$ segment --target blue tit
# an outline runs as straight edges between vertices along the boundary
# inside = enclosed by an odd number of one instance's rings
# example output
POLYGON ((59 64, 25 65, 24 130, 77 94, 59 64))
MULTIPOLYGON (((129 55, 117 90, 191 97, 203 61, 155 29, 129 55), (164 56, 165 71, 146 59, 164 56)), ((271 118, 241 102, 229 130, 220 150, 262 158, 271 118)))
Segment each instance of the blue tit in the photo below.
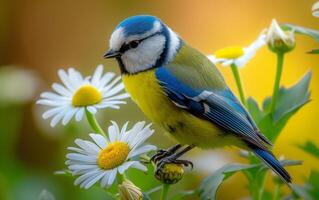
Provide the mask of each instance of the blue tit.
POLYGON ((106 58, 116 58, 120 68, 124 85, 133 100, 150 120, 159 125, 180 143, 164 152, 165 156, 161 156, 161 164, 169 162, 188 164, 185 160, 177 160, 180 156, 194 147, 210 149, 229 145, 250 150, 258 157, 287 183, 291 183, 291 178, 289 174, 271 152, 269 148, 271 144, 258 128, 250 115, 226 84, 221 74, 211 61, 203 54, 189 45, 170 28, 155 16, 141 15, 127 18, 116 27, 110 38, 110 48, 104 56, 106 58), (188 145, 185 149, 179 150, 184 145, 188 145))

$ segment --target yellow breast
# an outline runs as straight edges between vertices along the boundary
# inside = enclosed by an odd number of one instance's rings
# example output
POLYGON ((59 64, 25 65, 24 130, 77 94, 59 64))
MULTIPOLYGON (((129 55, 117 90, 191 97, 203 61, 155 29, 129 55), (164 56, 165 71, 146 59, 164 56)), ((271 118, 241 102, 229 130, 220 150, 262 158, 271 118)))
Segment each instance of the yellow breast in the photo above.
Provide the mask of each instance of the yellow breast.
POLYGON ((173 105, 164 94, 160 87, 156 78, 153 70, 148 70, 150 71, 142 72, 137 74, 131 75, 123 75, 122 79, 124 84, 127 91, 131 96, 131 97, 144 113, 148 117, 153 121, 157 123, 160 123, 167 117, 168 111, 172 111, 177 112, 178 108, 173 105))
POLYGON ((132 75, 122 75, 123 82, 127 91, 131 96, 131 97, 144 113, 149 118, 154 122, 160 125, 181 143, 188 144, 194 144, 202 148, 224 146, 228 144, 233 139, 227 140, 227 136, 219 137, 221 130, 209 121, 203 120, 192 115, 172 103, 162 90, 155 76, 155 69, 132 75))

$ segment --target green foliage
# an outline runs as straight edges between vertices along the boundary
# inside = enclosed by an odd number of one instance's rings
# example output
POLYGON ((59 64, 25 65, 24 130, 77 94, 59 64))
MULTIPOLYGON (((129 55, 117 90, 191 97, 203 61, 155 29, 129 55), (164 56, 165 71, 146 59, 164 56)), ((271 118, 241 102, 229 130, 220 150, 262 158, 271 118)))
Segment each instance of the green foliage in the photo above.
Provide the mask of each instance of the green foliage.
POLYGON ((299 147, 308 153, 314 156, 319 159, 319 149, 313 142, 309 141, 308 140, 305 144, 301 145, 299 145, 299 147))
POLYGON ((303 106, 308 102, 309 102, 310 94, 309 90, 308 90, 311 77, 311 73, 309 71, 302 79, 293 86, 289 88, 281 87, 279 91, 278 98, 276 106, 274 113, 270 113, 271 97, 269 97, 264 100, 262 109, 259 108, 257 103, 252 97, 247 100, 248 105, 248 109, 256 122, 261 131, 270 141, 274 142, 283 128, 291 117, 303 106))
POLYGON ((310 54, 319 54, 319 49, 314 49, 308 52, 310 54))
POLYGON ((256 165, 233 164, 232 164, 230 164, 224 166, 218 170, 214 172, 214 173, 203 180, 199 188, 199 191, 200 199, 206 200, 211 199, 216 199, 216 197, 217 191, 222 182, 233 175, 234 173, 252 168, 256 166, 256 165))
MULTIPOLYGON (((235 164, 230 164, 226 165, 214 172, 214 173, 203 180, 199 188, 200 199, 206 200, 211 199, 216 199, 217 192, 223 181, 224 181, 233 175, 238 172, 243 172, 249 181, 249 186, 248 186, 252 193, 253 193, 259 190, 259 182, 262 181, 262 178, 265 174, 266 170, 270 169, 263 163, 253 164, 239 164, 233 163, 235 164)), ((293 166, 302 164, 302 161, 288 160, 284 160, 280 162, 284 166, 293 166)))
POLYGON ((283 24, 281 27, 286 30, 294 30, 295 32, 296 33, 312 37, 314 39, 318 42, 319 42, 319 31, 312 29, 296 25, 285 23, 287 24, 283 24))

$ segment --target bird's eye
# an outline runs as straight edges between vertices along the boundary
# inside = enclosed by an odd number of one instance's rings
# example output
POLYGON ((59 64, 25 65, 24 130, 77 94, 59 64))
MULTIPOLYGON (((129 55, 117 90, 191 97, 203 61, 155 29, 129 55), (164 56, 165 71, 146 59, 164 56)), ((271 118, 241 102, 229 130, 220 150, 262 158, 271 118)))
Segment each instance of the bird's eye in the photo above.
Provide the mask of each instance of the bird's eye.
POLYGON ((129 45, 130 48, 136 48, 138 46, 139 42, 138 40, 134 40, 130 42, 129 45))

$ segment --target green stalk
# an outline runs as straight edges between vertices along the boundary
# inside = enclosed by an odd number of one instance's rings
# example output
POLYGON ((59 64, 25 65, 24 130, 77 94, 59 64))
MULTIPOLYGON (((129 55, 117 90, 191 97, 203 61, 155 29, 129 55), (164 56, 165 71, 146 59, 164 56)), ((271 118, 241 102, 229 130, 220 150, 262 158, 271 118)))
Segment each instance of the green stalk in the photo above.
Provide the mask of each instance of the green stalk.
POLYGON ((239 93, 241 101, 246 108, 247 106, 247 104, 244 92, 242 85, 240 76, 238 68, 235 64, 231 64, 232 73, 233 73, 236 83, 239 93))
POLYGON ((266 174, 265 172, 262 176, 261 184, 258 192, 258 200, 262 200, 263 194, 264 194, 264 190, 266 179, 266 174))
POLYGON ((273 200, 277 200, 280 194, 280 188, 281 184, 279 183, 277 183, 275 189, 273 196, 273 200))
POLYGON ((276 108, 276 107, 278 96, 279 91, 280 87, 280 82, 282 74, 284 59, 284 53, 280 52, 278 52, 277 55, 277 64, 276 75, 275 82, 273 90, 271 105, 270 113, 273 115, 276 108))
POLYGON ((163 184, 163 190, 162 188, 161 198, 159 199, 163 200, 167 200, 167 199, 169 188, 170 185, 168 184, 163 184))
POLYGON ((85 110, 86 116, 89 123, 92 129, 97 133, 101 134, 106 137, 106 135, 102 128, 101 128, 94 115, 91 113, 86 109, 85 110))

